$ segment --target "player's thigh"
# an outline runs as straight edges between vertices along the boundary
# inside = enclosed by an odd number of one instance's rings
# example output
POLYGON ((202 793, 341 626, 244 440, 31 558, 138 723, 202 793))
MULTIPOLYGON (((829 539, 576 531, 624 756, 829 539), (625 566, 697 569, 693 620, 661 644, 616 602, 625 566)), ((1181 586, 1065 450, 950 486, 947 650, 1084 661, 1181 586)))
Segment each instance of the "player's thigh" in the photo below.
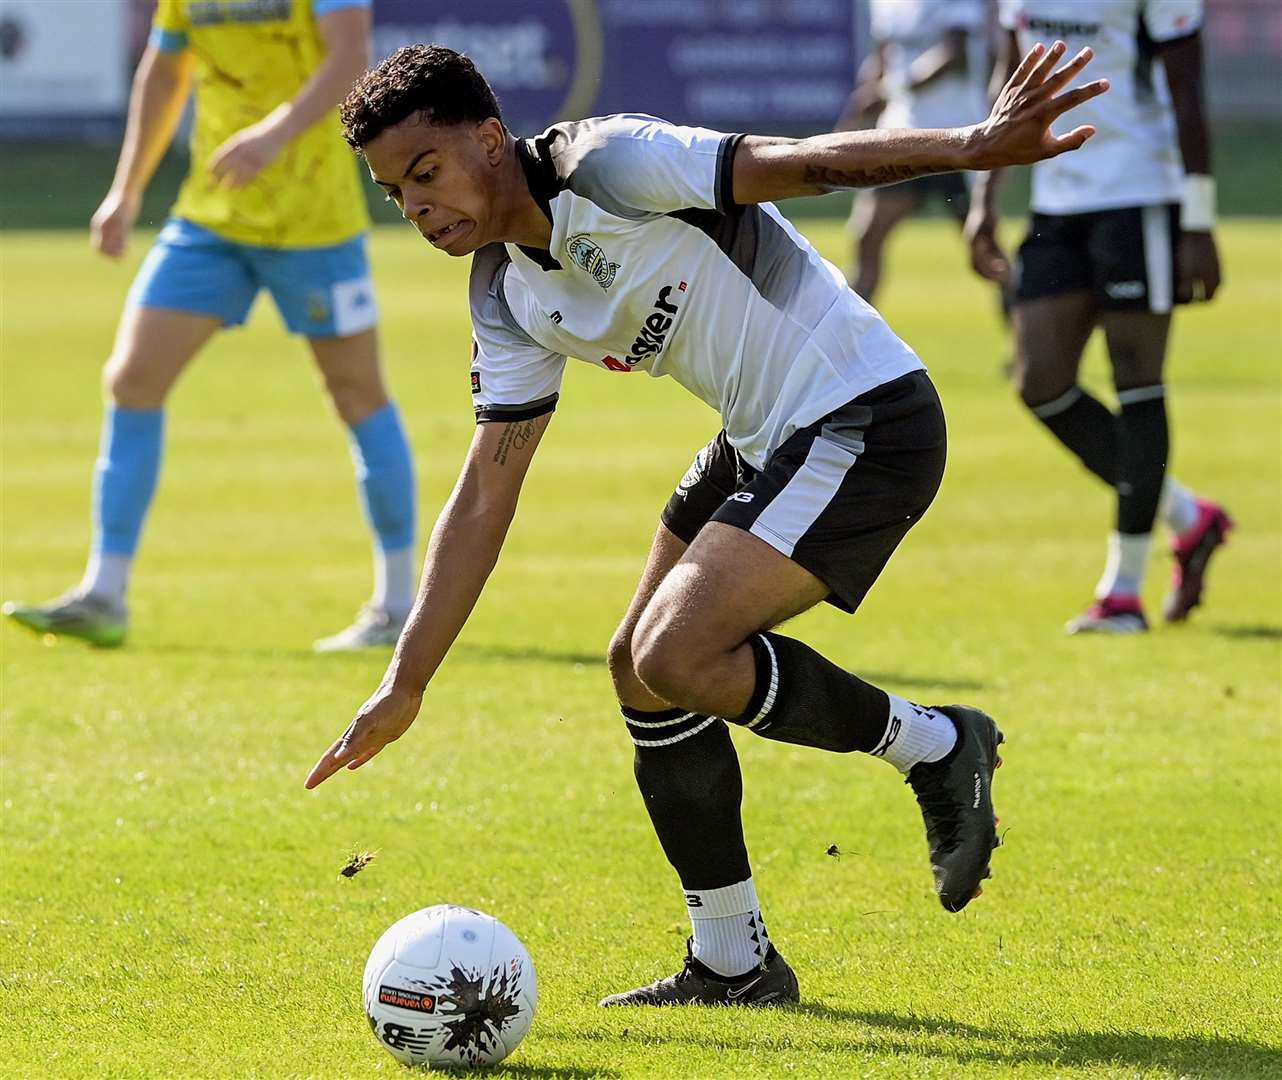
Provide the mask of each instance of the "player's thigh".
POLYGON ((109 397, 118 404, 138 408, 158 408, 185 366, 219 327, 243 323, 257 290, 234 245, 211 232, 183 220, 172 220, 166 225, 148 253, 132 285, 119 324, 112 353, 104 372, 104 384, 109 397))
POLYGON ((940 485, 946 454, 946 429, 938 397, 925 372, 916 372, 878 387, 792 435, 772 456, 766 467, 723 503, 664 580, 643 612, 632 642, 637 662, 696 674, 708 661, 742 643, 752 633, 775 626, 825 600, 849 612, 856 609, 909 529, 925 513, 940 485))
POLYGON ((1100 318, 1112 367, 1115 386, 1119 392, 1155 386, 1162 382, 1171 316, 1143 311, 1105 311, 1100 318))
POLYGON ((113 404, 131 409, 157 409, 163 405, 172 387, 187 364, 222 325, 219 318, 169 309, 127 305, 121 316, 112 353, 103 371, 104 393, 113 404))
POLYGON ((1028 233, 1016 253, 1012 315, 1016 344, 1014 372, 1017 389, 1025 403, 1034 408, 1056 400, 1075 385, 1083 351, 1095 326, 1097 313, 1088 215, 1032 215, 1028 233))
POLYGON ((309 346, 327 391, 340 417, 350 426, 356 425, 386 405, 389 399, 383 375, 377 329, 371 328, 345 337, 313 337, 308 339, 309 346))
POLYGON ((645 568, 628 608, 613 636, 608 650, 608 662, 616 690, 624 704, 633 704, 637 695, 651 696, 636 678, 632 663, 632 640, 637 623, 661 582, 715 512, 746 480, 736 453, 722 431, 699 451, 677 485, 662 512, 660 525, 653 540, 645 568))
POLYGON ((1111 210, 1095 215, 1091 244, 1101 324, 1105 334, 1116 387, 1121 391, 1152 386, 1161 383, 1175 292, 1175 241, 1178 231, 1177 209, 1173 206, 1158 205, 1111 210))
POLYGON ((627 610, 612 638, 607 655, 607 662, 618 700, 621 704, 635 708, 655 710, 665 708, 668 704, 648 690, 636 675, 632 659, 632 638, 639 619, 663 580, 687 550, 688 545, 661 523, 656 532, 642 574, 627 610))
POLYGON ((1089 291, 1077 291, 1031 300, 1017 300, 1011 312, 1016 344, 1014 375, 1016 386, 1022 400, 1032 408, 1052 402, 1072 389, 1077 381, 1082 355, 1096 324, 1097 308, 1094 298, 1089 291))
POLYGON ((822 602, 831 592, 827 584, 762 538, 734 525, 712 520, 662 580, 641 615, 632 640, 634 665, 641 669, 662 667, 669 682, 678 667, 696 673, 716 658, 743 643, 753 633, 778 625, 822 602))

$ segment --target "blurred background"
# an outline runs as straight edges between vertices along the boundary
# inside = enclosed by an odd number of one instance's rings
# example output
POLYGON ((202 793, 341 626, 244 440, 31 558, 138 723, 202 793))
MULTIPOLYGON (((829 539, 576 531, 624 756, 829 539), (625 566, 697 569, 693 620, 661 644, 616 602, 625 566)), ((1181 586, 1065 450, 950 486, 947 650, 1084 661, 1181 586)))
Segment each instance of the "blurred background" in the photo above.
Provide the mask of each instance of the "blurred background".
MULTIPOLYGON (((408 42, 433 40, 469 53, 495 85, 511 127, 520 134, 535 133, 555 120, 620 111, 640 111, 719 129, 802 135, 830 129, 850 92, 868 35, 865 0, 374 0, 375 48, 379 58, 408 42)), ((0 0, 0 229, 83 227, 109 185, 121 133, 131 74, 145 44, 154 0, 0 0)), ((1282 3, 1277 0, 1211 0, 1207 4, 1207 74, 1222 214, 1282 214, 1282 3)), ((184 139, 179 139, 150 187, 140 225, 160 223, 185 169, 184 139)), ((844 215, 849 198, 837 196, 793 207, 801 213, 844 215)), ((376 220, 389 220, 389 209, 370 188, 376 220)), ((1026 189, 1016 182, 1006 195, 1016 209, 1026 189)))

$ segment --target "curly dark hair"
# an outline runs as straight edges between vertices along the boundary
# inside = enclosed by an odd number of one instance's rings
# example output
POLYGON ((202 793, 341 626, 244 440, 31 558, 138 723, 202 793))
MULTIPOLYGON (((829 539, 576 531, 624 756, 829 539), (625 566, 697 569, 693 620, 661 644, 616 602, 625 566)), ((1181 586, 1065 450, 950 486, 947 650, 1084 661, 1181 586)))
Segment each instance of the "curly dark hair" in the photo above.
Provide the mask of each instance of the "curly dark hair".
POLYGON ((364 73, 353 86, 340 108, 344 137, 353 148, 360 150, 385 130, 418 113, 423 113, 428 124, 451 125, 466 122, 479 123, 492 117, 502 120, 499 103, 490 85, 468 57, 445 47, 432 44, 417 44, 400 48, 374 68, 364 73))

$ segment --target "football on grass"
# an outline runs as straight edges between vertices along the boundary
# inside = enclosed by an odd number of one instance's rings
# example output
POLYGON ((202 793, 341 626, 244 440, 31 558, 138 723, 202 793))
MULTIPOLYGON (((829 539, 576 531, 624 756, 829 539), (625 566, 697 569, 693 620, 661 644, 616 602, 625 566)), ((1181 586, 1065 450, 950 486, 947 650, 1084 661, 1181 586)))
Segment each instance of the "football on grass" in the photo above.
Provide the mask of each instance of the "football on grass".
POLYGON ((373 1033, 390 1053, 406 1065, 495 1065, 513 1051, 529 1029, 537 1004, 535 972, 526 948, 506 926, 493 917, 471 909, 450 905, 435 905, 410 914, 389 927, 375 945, 366 964, 363 981, 364 1005, 373 1033))

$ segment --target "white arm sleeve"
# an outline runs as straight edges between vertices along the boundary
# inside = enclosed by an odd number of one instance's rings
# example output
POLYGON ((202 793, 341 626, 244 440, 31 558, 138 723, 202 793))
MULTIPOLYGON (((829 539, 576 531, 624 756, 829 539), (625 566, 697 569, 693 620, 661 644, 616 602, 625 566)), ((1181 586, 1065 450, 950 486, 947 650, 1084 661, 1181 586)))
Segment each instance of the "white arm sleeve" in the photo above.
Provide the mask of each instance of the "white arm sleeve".
POLYGON ((641 217, 690 208, 724 210, 732 208, 732 160, 740 136, 699 128, 673 125, 644 114, 619 114, 560 125, 548 131, 549 150, 561 183, 573 192, 598 204, 606 211, 624 217, 641 217))
POLYGON ((566 361, 565 355, 549 351, 529 337, 516 322, 503 294, 503 276, 506 260, 501 245, 492 245, 474 255, 473 272, 469 290, 473 332, 470 378, 474 410, 478 422, 526 420, 553 411, 557 402, 566 361))

